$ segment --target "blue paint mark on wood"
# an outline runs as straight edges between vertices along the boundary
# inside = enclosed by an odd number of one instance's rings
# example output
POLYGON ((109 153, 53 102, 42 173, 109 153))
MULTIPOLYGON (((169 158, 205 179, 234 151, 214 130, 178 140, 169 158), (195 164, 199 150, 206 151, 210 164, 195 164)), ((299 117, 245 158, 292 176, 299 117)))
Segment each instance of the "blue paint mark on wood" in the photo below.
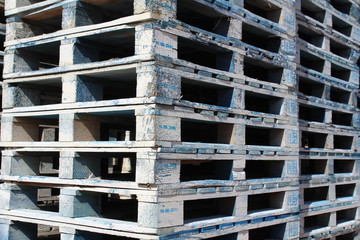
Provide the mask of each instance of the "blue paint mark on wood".
POLYGON ((159 129, 160 128, 168 130, 176 130, 177 129, 176 126, 164 125, 159 125, 159 129))

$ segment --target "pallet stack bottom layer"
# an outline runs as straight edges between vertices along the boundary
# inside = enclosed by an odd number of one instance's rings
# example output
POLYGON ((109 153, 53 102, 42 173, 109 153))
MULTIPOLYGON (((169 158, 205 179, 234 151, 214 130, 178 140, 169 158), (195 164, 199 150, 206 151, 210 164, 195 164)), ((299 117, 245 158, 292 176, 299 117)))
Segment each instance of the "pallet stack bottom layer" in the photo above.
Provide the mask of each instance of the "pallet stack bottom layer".
POLYGON ((360 97, 359 86, 360 6, 357 0, 64 0, 5 0, 6 34, 4 61, 1 126, 0 240, 170 240, 200 239, 219 240, 293 240, 297 239, 360 240, 360 220, 360 97))

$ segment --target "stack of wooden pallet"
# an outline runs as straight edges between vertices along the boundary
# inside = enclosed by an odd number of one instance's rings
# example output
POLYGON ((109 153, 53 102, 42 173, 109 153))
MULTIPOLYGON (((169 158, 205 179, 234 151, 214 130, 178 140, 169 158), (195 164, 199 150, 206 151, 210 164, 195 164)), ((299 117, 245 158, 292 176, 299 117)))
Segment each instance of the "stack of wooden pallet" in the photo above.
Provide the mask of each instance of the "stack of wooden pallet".
POLYGON ((301 0, 297 10, 298 42, 297 74, 299 78, 299 119, 302 142, 300 150, 300 159, 301 171, 300 182, 301 196, 300 205, 301 211, 300 215, 302 228, 301 237, 309 239, 358 239, 354 231, 359 229, 359 175, 360 171, 359 152, 359 129, 360 125, 358 97, 359 87, 359 67, 358 63, 360 38, 359 13, 359 2, 350 0, 342 1, 319 1, 301 0))
POLYGON ((316 238, 321 239, 343 239, 335 235, 353 234, 358 226, 358 197, 359 157, 357 151, 359 117, 357 105, 359 78, 357 62, 359 55, 357 12, 359 6, 354 2, 336 1, 332 4, 322 1, 264 0, 7 0, 5 4, 7 27, 1 129, 2 153, 0 199, 0 239, 59 239, 63 240, 98 239, 160 239, 164 240, 201 239, 243 240, 316 238), (327 22, 318 23, 312 17, 321 15, 318 9, 325 9, 327 22), (348 16, 338 11, 348 3, 352 4, 348 16), (327 219, 330 224, 314 227, 327 219))
MULTIPOLYGON (((4 50, 5 34, 6 36, 5 30, 6 26, 5 24, 4 7, 4 0, 0 0, 0 74, 1 72, 0 81, 0 85, 2 86, 3 79, 2 78, 3 61, 4 55, 4 50)), ((0 86, 0 103, 1 103, 2 93, 1 88, 0 86)), ((0 105, 0 115, 1 113, 1 104, 0 105)))

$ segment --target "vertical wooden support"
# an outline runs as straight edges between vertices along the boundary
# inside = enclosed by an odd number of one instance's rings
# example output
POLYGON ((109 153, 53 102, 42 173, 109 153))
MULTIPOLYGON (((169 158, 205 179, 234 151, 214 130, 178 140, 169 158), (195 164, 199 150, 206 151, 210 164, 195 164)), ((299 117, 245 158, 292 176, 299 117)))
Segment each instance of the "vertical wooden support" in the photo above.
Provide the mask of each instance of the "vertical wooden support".
POLYGON ((92 118, 85 115, 79 115, 70 113, 68 114, 61 114, 59 121, 59 141, 71 142, 74 141, 96 141, 100 140, 100 124, 98 120, 92 118))
POLYGON ((184 208, 183 201, 169 202, 156 203, 139 201, 138 212, 138 222, 139 226, 148 227, 160 228, 164 227, 168 227, 179 226, 184 224, 183 208, 184 208))
POLYGON ((61 189, 60 196, 60 214, 61 216, 74 218, 79 217, 99 217, 100 209, 100 200, 95 193, 86 192, 82 192, 75 190, 65 189, 61 189))
POLYGON ((17 239, 25 240, 29 240, 36 239, 37 237, 37 225, 35 224, 26 223, 22 222, 14 222, 9 220, 1 219, 0 220, 0 239, 13 240, 19 240, 17 239))
POLYGON ((62 151, 60 154, 60 161, 59 178, 68 179, 87 179, 96 177, 100 175, 100 159, 95 157, 87 156, 82 156, 75 152, 62 151))
POLYGON ((0 192, 2 197, 0 200, 0 209, 4 209, 8 210, 15 209, 37 209, 37 189, 33 187, 21 186, 14 185, 8 184, 2 184, 0 187, 0 192))

